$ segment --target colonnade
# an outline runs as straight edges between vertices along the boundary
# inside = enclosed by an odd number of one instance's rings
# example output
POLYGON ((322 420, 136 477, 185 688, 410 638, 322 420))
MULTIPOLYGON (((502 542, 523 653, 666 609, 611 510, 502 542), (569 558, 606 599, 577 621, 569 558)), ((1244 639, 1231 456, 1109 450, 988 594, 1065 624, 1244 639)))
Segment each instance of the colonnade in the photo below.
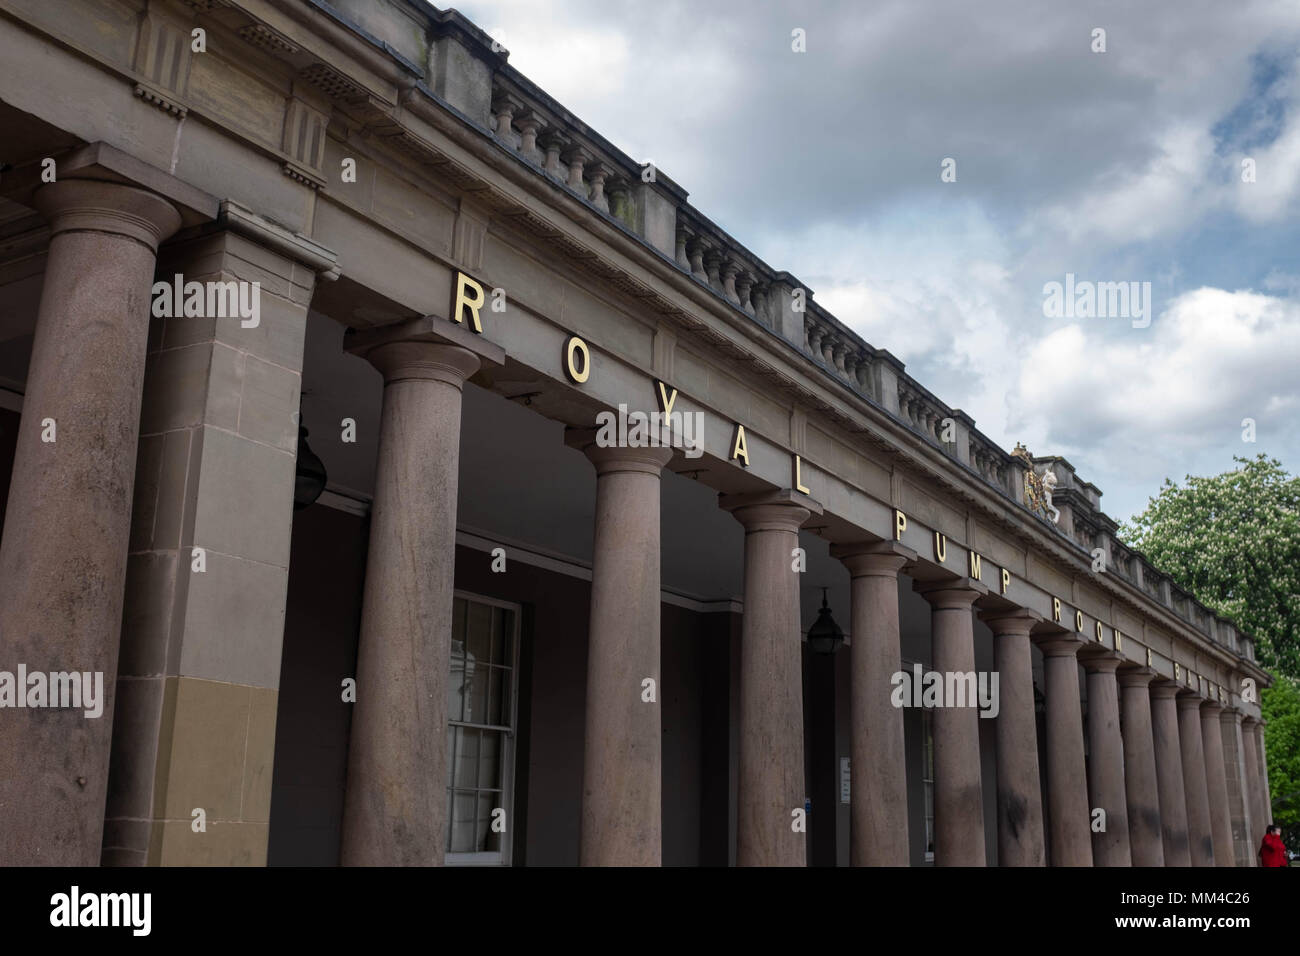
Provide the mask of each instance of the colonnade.
MULTIPOLYGON (((1234 865, 1232 804, 1241 804, 1248 838, 1257 841, 1268 816, 1261 723, 1020 610, 987 609, 979 582, 959 579, 915 583, 931 610, 932 667, 939 672, 973 672, 975 613, 991 628, 1002 699, 997 724, 997 859, 1004 865, 1234 865), (1044 659, 1046 766, 1039 767, 1031 650, 1036 643, 1044 659), (1086 738, 1077 668, 1087 670, 1088 716, 1086 738)), ((165 200, 129 185, 73 180, 37 193, 53 233, 33 353, 23 417, 0 556, 0 631, 31 667, 73 658, 84 668, 115 674, 154 256, 181 219, 165 200), (56 469, 40 436, 45 415, 77 423, 95 439, 66 447, 56 469)), ((463 327, 421 321, 353 337, 350 347, 382 371, 384 391, 343 826, 343 863, 440 863, 446 834, 446 692, 452 613, 461 392, 468 377, 502 351, 463 327)), ((645 680, 659 680, 660 474, 671 452, 654 448, 597 448, 590 434, 573 432, 569 440, 590 458, 597 475, 580 858, 584 864, 658 864, 661 860, 661 723, 657 704, 642 699, 645 680)), ((787 490, 719 500, 744 528, 744 609, 741 645, 737 858, 741 865, 804 865, 805 837, 792 823, 805 797, 798 574, 790 566, 800 527, 821 508, 807 495, 787 490)), ((891 676, 901 667, 898 575, 917 555, 894 541, 833 546, 851 576, 850 719, 853 768, 851 860, 858 865, 908 865, 909 843, 902 711, 890 704, 891 676)), ((37 716, 10 713, 0 728, 0 800, 7 818, 0 855, 12 862, 97 863, 108 766, 110 722, 73 721, 57 711, 37 716), (47 832, 46 851, 24 852, 20 832, 47 832)), ((987 861, 977 708, 953 707, 934 711, 935 864, 979 866, 987 861)))

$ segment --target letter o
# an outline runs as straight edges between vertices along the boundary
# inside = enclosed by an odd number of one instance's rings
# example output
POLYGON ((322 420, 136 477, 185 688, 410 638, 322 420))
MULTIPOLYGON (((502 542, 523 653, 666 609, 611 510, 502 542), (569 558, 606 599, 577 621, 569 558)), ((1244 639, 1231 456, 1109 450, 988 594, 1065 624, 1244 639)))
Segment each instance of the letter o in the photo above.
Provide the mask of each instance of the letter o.
POLYGON ((585 342, 577 336, 571 336, 566 343, 565 352, 565 371, 570 380, 577 384, 583 384, 589 379, 591 363, 589 350, 585 342), (576 368, 575 354, 579 352, 582 354, 581 371, 576 368))

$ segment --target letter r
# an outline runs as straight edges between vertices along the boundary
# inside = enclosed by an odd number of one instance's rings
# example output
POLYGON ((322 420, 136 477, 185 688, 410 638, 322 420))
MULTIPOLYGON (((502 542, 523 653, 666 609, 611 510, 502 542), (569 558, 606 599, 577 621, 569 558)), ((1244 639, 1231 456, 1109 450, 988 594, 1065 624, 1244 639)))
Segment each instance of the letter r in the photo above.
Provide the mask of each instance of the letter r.
POLYGON ((463 273, 457 271, 457 283, 451 317, 453 321, 459 324, 463 324, 464 318, 464 310, 468 309, 472 319, 472 330, 477 333, 482 333, 482 328, 479 316, 479 310, 485 304, 486 298, 484 289, 480 284, 463 273), (467 291, 472 291, 473 295, 467 295, 467 291))

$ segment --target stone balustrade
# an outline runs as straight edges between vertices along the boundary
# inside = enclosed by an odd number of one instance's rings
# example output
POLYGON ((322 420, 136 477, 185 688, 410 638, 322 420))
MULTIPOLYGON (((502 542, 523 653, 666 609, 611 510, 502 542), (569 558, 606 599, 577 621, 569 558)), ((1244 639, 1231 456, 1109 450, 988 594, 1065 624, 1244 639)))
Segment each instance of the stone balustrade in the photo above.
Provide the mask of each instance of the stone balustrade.
POLYGON ((1009 463, 1010 456, 1004 451, 978 433, 972 432, 969 439, 969 464, 984 480, 990 484, 1009 491, 1008 481, 1010 472, 1009 463))

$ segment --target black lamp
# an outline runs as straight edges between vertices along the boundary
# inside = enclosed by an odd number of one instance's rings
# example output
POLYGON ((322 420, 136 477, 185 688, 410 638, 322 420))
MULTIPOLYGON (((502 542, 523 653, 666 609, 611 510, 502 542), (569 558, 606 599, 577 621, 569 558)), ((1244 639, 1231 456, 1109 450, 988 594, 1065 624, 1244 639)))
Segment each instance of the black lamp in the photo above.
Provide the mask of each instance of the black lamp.
POLYGON ((815 653, 829 655, 833 654, 843 642, 844 638, 843 632, 833 619, 832 614, 827 602, 826 593, 829 588, 823 587, 823 603, 818 612, 818 617, 809 630, 807 637, 810 648, 815 653))
POLYGON ((318 499, 326 487, 327 475, 323 462, 310 448, 307 442, 308 430, 302 422, 300 405, 299 420, 299 428, 295 480, 294 505, 295 511, 308 507, 318 499))

